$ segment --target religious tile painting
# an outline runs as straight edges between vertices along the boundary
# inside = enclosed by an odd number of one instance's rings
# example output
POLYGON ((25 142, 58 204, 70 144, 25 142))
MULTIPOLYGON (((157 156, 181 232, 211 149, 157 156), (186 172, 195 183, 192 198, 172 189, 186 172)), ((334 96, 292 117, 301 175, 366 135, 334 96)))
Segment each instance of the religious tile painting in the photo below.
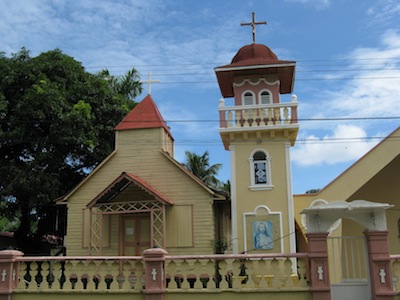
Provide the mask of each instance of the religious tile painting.
POLYGON ((274 248, 273 227, 273 225, 271 221, 256 221, 254 222, 253 223, 253 235, 254 243, 253 248, 257 250, 270 250, 274 248))
POLYGON ((252 215, 246 215, 245 219, 246 237, 245 241, 246 245, 246 252, 250 254, 253 253, 277 253, 282 252, 280 215, 276 214, 271 214, 262 216, 252 215))

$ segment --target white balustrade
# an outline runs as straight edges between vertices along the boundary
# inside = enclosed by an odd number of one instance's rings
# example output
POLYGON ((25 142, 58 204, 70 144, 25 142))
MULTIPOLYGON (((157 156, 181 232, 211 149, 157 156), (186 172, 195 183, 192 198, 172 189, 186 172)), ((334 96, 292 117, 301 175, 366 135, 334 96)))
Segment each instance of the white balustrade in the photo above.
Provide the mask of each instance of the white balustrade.
POLYGON ((297 124, 297 102, 283 103, 263 105, 228 106, 224 106, 224 101, 220 101, 219 109, 220 115, 220 129, 226 128, 230 129, 235 128, 254 128, 280 126, 289 126, 292 124, 297 124))

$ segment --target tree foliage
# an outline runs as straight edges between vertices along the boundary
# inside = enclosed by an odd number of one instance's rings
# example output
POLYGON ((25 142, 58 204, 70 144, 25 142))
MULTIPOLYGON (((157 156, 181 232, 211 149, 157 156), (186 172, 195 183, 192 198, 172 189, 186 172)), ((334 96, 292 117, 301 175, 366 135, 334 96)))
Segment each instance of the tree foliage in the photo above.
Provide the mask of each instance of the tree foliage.
POLYGON ((186 151, 186 161, 184 165, 188 170, 192 172, 195 176, 199 178, 208 185, 215 188, 220 188, 221 183, 216 177, 220 168, 221 168, 222 164, 215 164, 210 166, 209 160, 209 156, 208 151, 205 151, 203 155, 198 155, 192 152, 186 151))
POLYGON ((304 193, 307 194, 313 194, 317 193, 322 189, 318 188, 316 188, 308 190, 304 193))
POLYGON ((1 203, 0 214, 10 219, 19 214, 21 219, 18 231, 21 243, 30 232, 32 222, 42 217, 44 205, 63 195, 81 181, 85 175, 104 159, 113 149, 114 136, 113 128, 134 105, 133 99, 142 91, 136 71, 132 70, 123 78, 111 76, 107 70, 95 74, 87 73, 81 63, 57 49, 43 53, 35 57, 31 57, 25 48, 8 58, 0 52, 0 197, 1 203))

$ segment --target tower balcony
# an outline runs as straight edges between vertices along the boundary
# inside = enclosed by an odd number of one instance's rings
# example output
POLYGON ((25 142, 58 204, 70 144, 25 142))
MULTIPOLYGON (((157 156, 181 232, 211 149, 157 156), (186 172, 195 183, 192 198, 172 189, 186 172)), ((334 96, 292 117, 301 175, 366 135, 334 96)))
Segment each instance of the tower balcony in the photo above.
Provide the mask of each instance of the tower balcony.
POLYGON ((292 101, 288 103, 279 103, 259 105, 228 106, 225 106, 224 99, 221 99, 219 103, 220 125, 220 129, 229 128, 245 128, 250 127, 254 128, 280 126, 279 127, 298 123, 297 112, 297 97, 293 95, 292 97, 292 101))
POLYGON ((285 103, 260 104, 254 105, 230 106, 225 106, 225 102, 222 98, 219 103, 220 126, 219 130, 226 149, 230 140, 236 139, 238 133, 245 133, 246 139, 253 135, 258 139, 265 137, 268 132, 268 138, 273 138, 278 137, 281 132, 284 137, 290 136, 291 145, 293 145, 299 128, 297 110, 298 105, 296 96, 292 94, 292 101, 285 103))

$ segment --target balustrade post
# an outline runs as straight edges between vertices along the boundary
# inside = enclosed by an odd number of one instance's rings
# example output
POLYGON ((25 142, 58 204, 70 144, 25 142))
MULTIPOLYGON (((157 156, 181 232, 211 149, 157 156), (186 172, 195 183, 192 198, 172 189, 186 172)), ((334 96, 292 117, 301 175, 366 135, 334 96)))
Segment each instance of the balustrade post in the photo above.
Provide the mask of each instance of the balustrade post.
POLYGON ((330 289, 329 271, 328 264, 328 257, 327 240, 328 232, 319 232, 317 233, 308 233, 306 234, 308 241, 308 251, 310 263, 310 272, 311 288, 313 300, 331 300, 330 289))
POLYGON ((16 258, 23 256, 22 252, 14 250, 4 250, 0 252, 0 300, 11 300, 13 291, 16 287, 18 283, 18 263, 16 262, 16 258))
POLYGON ((226 120, 225 116, 226 112, 224 110, 220 110, 225 106, 225 101, 222 97, 219 101, 219 108, 220 124, 220 128, 227 128, 226 120))
POLYGON ((393 289, 392 276, 390 266, 390 258, 388 244, 388 231, 370 231, 368 230, 363 233, 366 237, 367 241, 368 256, 371 286, 372 298, 374 300, 393 300, 397 294, 393 289))
POLYGON ((164 250, 159 248, 153 248, 144 251, 143 257, 145 264, 145 287, 144 292, 145 296, 145 300, 163 300, 166 289, 166 283, 165 260, 165 256, 168 252, 164 250))

